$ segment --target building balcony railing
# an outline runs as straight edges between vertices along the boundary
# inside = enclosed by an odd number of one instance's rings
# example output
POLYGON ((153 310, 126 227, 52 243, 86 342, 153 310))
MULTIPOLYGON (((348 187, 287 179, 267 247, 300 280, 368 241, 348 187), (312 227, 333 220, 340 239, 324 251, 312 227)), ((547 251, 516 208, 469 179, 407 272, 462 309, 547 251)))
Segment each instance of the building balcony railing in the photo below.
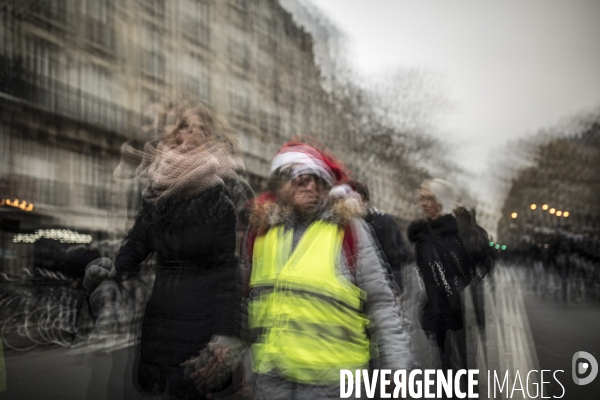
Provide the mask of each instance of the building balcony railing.
POLYGON ((142 114, 127 109, 117 104, 47 76, 19 67, 22 63, 0 56, 0 93, 4 94, 43 108, 50 112, 92 125, 127 136, 133 136, 142 124, 142 114))

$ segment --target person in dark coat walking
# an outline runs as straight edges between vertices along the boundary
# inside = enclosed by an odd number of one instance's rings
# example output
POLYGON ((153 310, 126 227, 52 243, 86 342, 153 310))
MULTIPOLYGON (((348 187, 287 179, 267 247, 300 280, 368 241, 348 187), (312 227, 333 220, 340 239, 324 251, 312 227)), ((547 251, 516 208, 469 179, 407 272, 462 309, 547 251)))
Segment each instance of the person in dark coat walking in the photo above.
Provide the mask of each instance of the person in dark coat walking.
POLYGON ((416 262, 428 297, 422 313, 422 327, 428 336, 436 342, 442 362, 442 369, 453 369, 450 360, 451 351, 447 333, 452 331, 456 334, 460 368, 466 368, 466 342, 461 301, 461 293, 473 278, 474 266, 459 235, 457 222, 452 212, 456 204, 454 192, 449 183, 439 179, 432 179, 424 182, 419 190, 420 203, 425 219, 413 221, 408 228, 408 239, 415 244, 416 262))
MULTIPOLYGON (((209 393, 226 385, 232 372, 217 367, 219 374, 199 377, 199 370, 211 363, 228 358, 220 349, 225 342, 232 348, 228 339, 238 336, 236 317, 236 204, 243 204, 251 190, 245 181, 239 144, 224 122, 214 111, 201 104, 185 104, 169 111, 175 118, 174 124, 165 128, 164 140, 148 142, 141 153, 130 146, 124 146, 124 160, 143 159, 135 174, 145 182, 141 209, 114 261, 116 283, 122 281, 151 254, 156 254, 158 266, 153 290, 144 312, 133 374, 134 384, 142 394, 167 394, 175 398, 187 399, 204 398, 209 393)), ((91 288, 107 274, 98 266, 92 266, 86 274, 87 287, 91 288)), ((122 164, 117 174, 128 167, 122 164)))
MULTIPOLYGON (((495 264, 493 247, 490 246, 490 238, 486 230, 476 223, 476 209, 469 211, 463 207, 458 207, 454 211, 458 226, 458 233, 464 244, 468 254, 473 262, 475 270, 474 277, 469 286, 474 308, 478 331, 484 344, 483 351, 484 358, 487 363, 487 347, 485 344, 487 339, 485 318, 484 283, 490 282, 489 278, 484 282, 485 276, 491 276, 494 269, 495 264)), ((472 358, 469 363, 473 364, 476 363, 476 352, 473 352, 472 358)))
POLYGON ((391 273, 401 293, 403 291, 402 272, 402 267, 409 262, 411 257, 406 247, 397 223, 392 216, 381 211, 370 204, 370 192, 368 187, 365 183, 354 180, 349 182, 349 186, 360 195, 362 202, 366 210, 365 220, 373 230, 384 257, 391 269, 391 273))

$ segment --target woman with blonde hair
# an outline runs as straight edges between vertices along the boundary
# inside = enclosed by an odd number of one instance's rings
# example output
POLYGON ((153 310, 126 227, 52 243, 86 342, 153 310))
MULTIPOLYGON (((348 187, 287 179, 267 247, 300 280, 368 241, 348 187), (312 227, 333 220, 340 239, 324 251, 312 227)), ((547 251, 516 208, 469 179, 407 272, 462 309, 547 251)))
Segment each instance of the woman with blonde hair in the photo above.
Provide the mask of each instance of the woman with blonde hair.
MULTIPOLYGON (((154 120, 154 131, 162 133, 162 139, 149 141, 141 151, 129 144, 124 145, 122 162, 115 174, 122 178, 134 178, 144 186, 141 208, 115 259, 115 282, 125 280, 139 264, 152 254, 156 253, 158 266, 153 290, 144 312, 141 328, 141 338, 137 350, 133 377, 135 385, 142 394, 165 394, 177 398, 204 398, 212 390, 217 390, 226 385, 231 373, 221 368, 210 384, 200 384, 201 394, 190 380, 189 373, 197 364, 186 362, 203 350, 204 363, 218 353, 222 359, 228 356, 218 349, 226 338, 237 337, 235 283, 237 261, 235 256, 236 242, 236 212, 252 193, 246 181, 239 143, 222 118, 213 110, 201 103, 183 102, 155 108, 164 114, 154 120), (186 365, 188 375, 184 376, 186 365)), ((85 277, 91 289, 104 273, 95 268, 85 277)))

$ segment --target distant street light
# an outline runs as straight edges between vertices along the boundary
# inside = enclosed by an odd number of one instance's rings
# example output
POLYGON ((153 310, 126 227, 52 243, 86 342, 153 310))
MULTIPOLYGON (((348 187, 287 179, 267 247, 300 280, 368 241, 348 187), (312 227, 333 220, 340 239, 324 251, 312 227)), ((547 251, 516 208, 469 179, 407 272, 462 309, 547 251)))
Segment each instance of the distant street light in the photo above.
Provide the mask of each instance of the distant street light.
POLYGON ((542 207, 542 208, 544 211, 548 210, 549 206, 546 204, 545 203, 542 207))
POLYGON ((556 211, 556 216, 559 217, 562 215, 562 211, 558 210, 560 211, 556 211))
POLYGON ((531 204, 530 207, 531 210, 535 210, 537 207, 537 205, 535 204, 531 204))
POLYGON ((570 213, 567 211, 566 211, 563 213, 563 217, 569 217, 570 213))
POLYGON ((518 215, 516 212, 514 212, 511 214, 511 218, 516 219, 518 215))
POLYGON ((551 208, 549 211, 550 214, 555 214, 556 211, 555 208, 551 208))

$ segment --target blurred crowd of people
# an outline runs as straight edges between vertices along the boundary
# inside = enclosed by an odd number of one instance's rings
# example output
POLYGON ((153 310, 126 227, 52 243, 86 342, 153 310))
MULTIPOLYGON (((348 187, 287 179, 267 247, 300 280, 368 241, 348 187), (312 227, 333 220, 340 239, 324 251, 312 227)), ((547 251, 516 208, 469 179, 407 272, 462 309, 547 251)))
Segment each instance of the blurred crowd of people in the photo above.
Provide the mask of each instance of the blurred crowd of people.
POLYGON ((600 232, 592 230, 578 232, 565 229, 545 230, 539 229, 536 233, 529 235, 522 240, 518 248, 506 254, 505 257, 513 262, 526 268, 530 286, 533 292, 543 298, 553 299, 566 304, 573 304, 580 303, 587 298, 596 299, 600 297, 600 232))
MULTIPOLYGON (((438 178, 423 182, 419 194, 424 218, 410 223, 407 236, 415 251, 406 243, 395 219, 371 206, 368 185, 352 178, 352 172, 327 148, 311 137, 293 138, 275 154, 269 172, 269 190, 255 196, 246 180, 239 144, 225 122, 212 108, 200 103, 184 102, 161 108, 163 115, 154 119, 154 127, 163 137, 140 146, 130 142, 123 146, 123 160, 115 175, 145 188, 136 219, 114 259, 101 257, 88 263, 83 280, 95 326, 87 344, 104 352, 112 343, 103 339, 129 324, 131 333, 139 336, 125 372, 133 384, 123 385, 126 398, 138 394, 190 399, 224 396, 264 399, 339 398, 340 369, 386 368, 394 371, 436 366, 421 366, 412 332, 416 323, 427 333, 437 351, 443 370, 468 368, 462 292, 470 286, 480 329, 485 325, 481 284, 494 267, 487 233, 475 223, 475 213, 459 207, 453 187, 438 178), (140 325, 130 324, 122 306, 122 286, 148 258, 153 256, 157 267, 152 292, 142 311, 140 325), (422 304, 421 321, 413 322, 407 314, 405 302, 411 289, 403 283, 403 269, 414 260, 425 295, 422 304)), ((90 389, 89 399, 98 394, 90 389)))

